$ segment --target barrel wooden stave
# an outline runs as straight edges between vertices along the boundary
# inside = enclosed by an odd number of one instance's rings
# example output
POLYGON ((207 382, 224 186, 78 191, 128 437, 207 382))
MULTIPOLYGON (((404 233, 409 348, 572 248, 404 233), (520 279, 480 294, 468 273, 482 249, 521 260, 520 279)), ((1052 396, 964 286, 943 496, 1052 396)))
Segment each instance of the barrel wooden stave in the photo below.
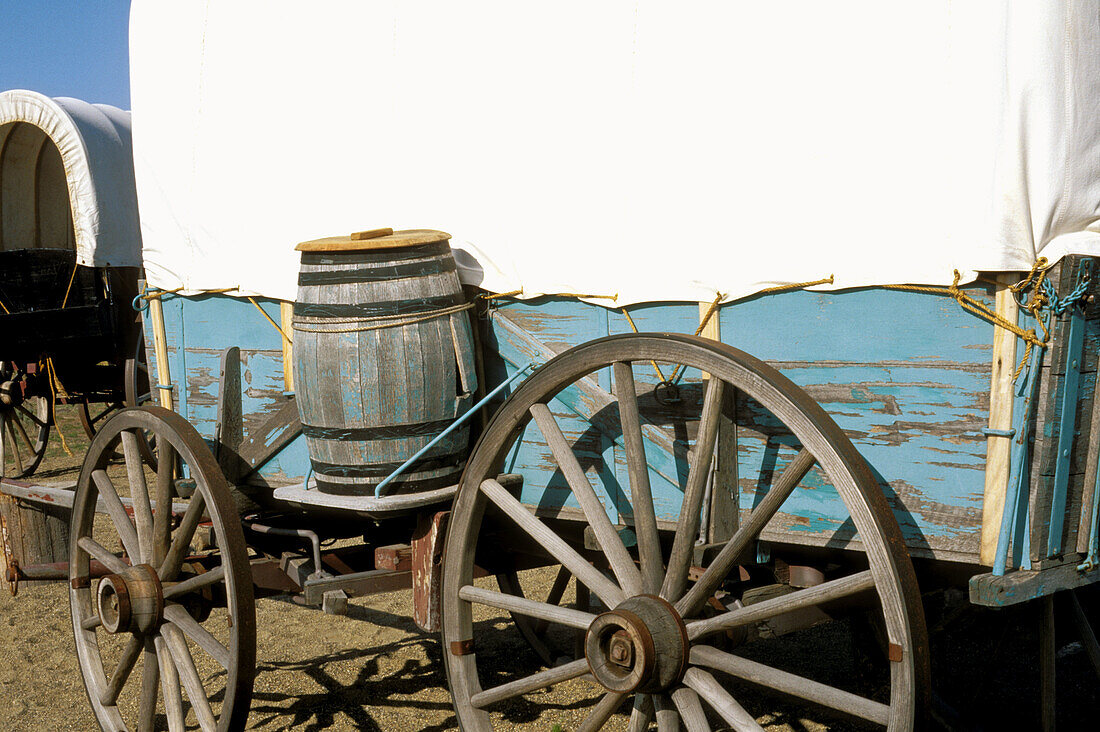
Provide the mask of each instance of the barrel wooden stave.
MULTIPOLYGON (((299 407, 318 487, 327 492, 370 495, 391 470, 414 454, 468 408, 475 385, 471 326, 466 311, 433 315, 432 311, 462 303, 462 293, 451 253, 445 243, 389 250, 304 253, 298 301, 295 305, 295 349, 299 407), (355 331, 318 333, 311 330, 355 331)), ((463 426, 436 445, 391 485, 394 493, 430 489, 456 482, 468 448, 469 429, 463 426)))

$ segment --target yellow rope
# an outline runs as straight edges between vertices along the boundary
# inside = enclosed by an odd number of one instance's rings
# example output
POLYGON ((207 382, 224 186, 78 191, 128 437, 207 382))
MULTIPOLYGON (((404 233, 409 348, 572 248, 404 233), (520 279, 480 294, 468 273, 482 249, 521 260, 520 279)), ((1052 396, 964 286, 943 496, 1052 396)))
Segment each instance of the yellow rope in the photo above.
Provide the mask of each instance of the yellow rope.
MULTIPOLYGON (((61 306, 61 310, 66 307, 68 298, 69 297, 72 285, 75 279, 75 275, 77 270, 78 264, 74 262, 74 267, 69 280, 61 306)), ((60 429, 59 432, 60 435, 60 429)))
POLYGON ((765 288, 754 293, 754 295, 766 294, 798 289, 825 284, 832 284, 835 276, 831 275, 829 277, 813 281, 794 283, 786 285, 782 285, 765 288))
POLYGON ((478 299, 488 300, 519 296, 523 294, 522 288, 508 292, 495 294, 485 293, 478 295, 478 299))
POLYGON ((5 306, 2 300, 0 300, 0 309, 3 309, 4 313, 9 314, 11 314, 9 309, 5 306))
POLYGON ((1040 314, 1040 310, 1047 304, 1047 299, 1042 287, 1043 282, 1049 269, 1048 259, 1040 256, 1026 278, 1009 289, 1017 295, 1033 284, 1031 299, 1023 307, 1038 323, 1043 333, 1041 339, 1033 328, 1026 330, 998 314, 983 303, 963 292, 958 285, 962 275, 955 269, 953 284, 947 287, 908 285, 882 285, 885 289, 951 296, 964 309, 973 314, 1009 331, 1025 342, 1025 352, 1013 375, 1014 382, 1026 366, 1030 358, 1034 347, 1044 348, 1049 344, 1050 332, 1040 314))
MULTIPOLYGON (((46 367, 48 379, 51 389, 51 410, 53 405, 56 404, 58 391, 67 397, 67 392, 56 375, 55 369, 51 357, 46 356, 46 367)), ((72 458, 73 454, 67 445, 63 432, 58 425, 56 431, 61 441, 62 448, 67 455, 72 458)))
POLYGON ((307 328, 295 322, 292 326, 295 331, 314 333, 348 333, 365 332, 395 327, 410 325, 474 308, 475 303, 464 303, 462 304, 440 309, 414 317, 394 321, 394 316, 377 316, 370 318, 338 320, 327 320, 328 323, 376 323, 372 325, 342 329, 330 328, 307 328), (395 322, 377 323, 381 320, 387 320, 395 322))
MULTIPOLYGON (((700 323, 694 334, 697 336, 702 333, 711 318, 727 295, 719 292, 716 297, 700 320, 700 323)), ((677 377, 684 365, 678 364, 672 373, 670 378, 666 379, 661 369, 655 360, 651 360, 650 362, 662 383, 672 383, 677 377)), ((620 309, 626 318, 634 333, 639 332, 637 327, 629 313, 624 307, 620 309)))
MULTIPOLYGON (((144 300, 161 299, 166 295, 175 294, 180 292, 187 288, 181 287, 169 290, 151 290, 139 297, 144 300)), ((220 294, 239 290, 239 286, 227 288, 202 290, 196 291, 196 295, 216 294, 220 294)))
MULTIPOLYGON (((547 293, 547 296, 558 297, 568 297, 580 299, 605 299, 613 301, 617 301, 618 297, 618 292, 611 295, 600 295, 580 293, 558 292, 553 293, 547 293)), ((523 290, 519 289, 508 292, 495 294, 485 293, 478 295, 478 299, 489 300, 503 298, 511 298, 523 295, 523 290)))
POLYGON ((282 329, 262 308, 253 297, 248 297, 248 299, 260 312, 271 325, 275 327, 285 340, 293 344, 293 342, 290 336, 285 333, 282 329))

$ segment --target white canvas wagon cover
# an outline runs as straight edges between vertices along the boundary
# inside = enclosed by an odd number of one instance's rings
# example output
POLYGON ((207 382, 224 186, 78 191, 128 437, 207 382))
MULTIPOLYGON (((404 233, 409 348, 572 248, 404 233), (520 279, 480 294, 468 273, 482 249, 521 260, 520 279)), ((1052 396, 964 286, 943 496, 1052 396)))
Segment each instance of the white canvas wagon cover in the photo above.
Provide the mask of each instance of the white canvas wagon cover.
POLYGON ((444 229, 471 257, 462 259, 464 280, 498 292, 618 295, 602 304, 743 297, 768 286, 834 277, 833 288, 893 283, 949 283, 955 271, 1028 269, 1040 254, 1055 260, 1068 252, 1100 254, 1100 1, 1088 0, 883 3, 878 1, 743 3, 721 1, 607 0, 424 2, 258 2, 170 3, 134 0, 130 42, 136 167, 148 278, 154 286, 195 290, 238 287, 241 293, 294 299, 298 241, 380 227, 444 229))
POLYGON ((78 263, 87 266, 140 267, 143 262, 131 146, 130 113, 108 105, 92 104, 74 98, 50 98, 31 90, 0 91, 0 205, 4 224, 0 229, 0 250, 75 247, 78 263), (71 213, 72 232, 59 229, 68 218, 71 213))

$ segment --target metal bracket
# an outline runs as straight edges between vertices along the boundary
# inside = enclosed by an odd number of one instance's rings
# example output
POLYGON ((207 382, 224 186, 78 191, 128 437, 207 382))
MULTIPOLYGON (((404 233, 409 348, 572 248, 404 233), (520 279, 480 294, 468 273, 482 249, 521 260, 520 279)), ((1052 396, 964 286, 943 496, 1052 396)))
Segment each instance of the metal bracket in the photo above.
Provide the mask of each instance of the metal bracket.
MULTIPOLYGON (((1086 325, 1083 301, 1078 299, 1068 304, 1069 324, 1066 351, 1065 371, 1060 406, 1061 410, 1055 467, 1054 483, 1051 498, 1051 507, 1047 541, 1047 558, 1059 557, 1062 552, 1062 541, 1076 425, 1076 416, 1083 359, 1083 348, 1086 325)), ((1084 260, 1080 265, 1078 280, 1087 282, 1091 273, 1091 260, 1084 260)))

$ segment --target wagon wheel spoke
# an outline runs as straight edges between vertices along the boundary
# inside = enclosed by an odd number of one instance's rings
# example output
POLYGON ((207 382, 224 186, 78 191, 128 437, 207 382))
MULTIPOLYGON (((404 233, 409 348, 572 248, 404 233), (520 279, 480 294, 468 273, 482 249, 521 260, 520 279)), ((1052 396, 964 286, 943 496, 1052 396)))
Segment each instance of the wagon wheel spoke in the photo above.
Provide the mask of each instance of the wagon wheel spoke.
POLYGON ((694 640, 716 632, 743 626, 797 610, 820 605, 875 588, 875 582, 870 569, 845 577, 829 581, 779 597, 742 607, 707 619, 687 622, 687 632, 689 639, 694 640))
POLYGON ((807 449, 802 449, 787 466, 776 482, 707 568, 692 588, 675 603, 678 612, 687 617, 697 614, 703 605, 733 568, 739 556, 759 534, 813 466, 816 461, 807 449))
POLYGON ((585 675, 589 670, 587 659, 579 659, 566 664, 541 671, 526 677, 482 691, 472 697, 471 702, 475 708, 482 709, 491 705, 526 693, 555 685, 585 675))
POLYGON ((717 434, 724 388, 723 382, 716 378, 710 378, 707 383, 702 415, 692 463, 689 472, 679 519, 666 573, 660 591, 660 596, 670 601, 680 597, 686 585, 693 546, 699 533, 700 513, 717 434))
POLYGON ((682 687, 671 693, 671 699, 688 732, 710 732, 710 726, 698 695, 693 689, 682 687))
POLYGON ((94 539, 85 536, 78 539, 77 545, 86 552, 89 556, 102 564, 114 573, 123 573, 131 567, 115 554, 111 552, 94 539))
POLYGON ((9 417, 7 421, 8 425, 6 432, 17 474, 20 475, 24 472, 23 460, 15 437, 15 431, 11 428, 11 424, 17 419, 14 417, 9 417))
POLYGON ((589 562, 541 521, 535 517, 495 479, 487 479, 481 483, 481 491, 507 516, 544 548, 573 574, 578 580, 586 585, 609 607, 614 607, 627 597, 623 590, 593 567, 589 562))
POLYGON ((467 585, 460 590, 459 595, 461 599, 539 619, 545 621, 581 629, 587 629, 595 618, 594 614, 563 607, 535 601, 520 597, 467 585))
POLYGON ((91 478, 98 490, 99 495, 113 523, 126 554, 135 561, 140 556, 138 538, 134 527, 115 487, 105 470, 96 470, 92 472, 91 478))
POLYGON ((143 639, 144 654, 143 659, 143 670, 141 686, 137 729, 141 732, 152 732, 154 728, 160 675, 159 666, 155 644, 153 638, 147 637, 143 639))
POLYGON ((579 728, 577 732, 592 732, 601 728, 622 704, 627 697, 626 694, 610 692, 604 695, 591 710, 579 728))
POLYGON ((206 732, 210 732, 216 728, 216 721, 201 680, 185 639, 179 628, 171 623, 165 623, 160 630, 165 640, 169 651, 180 675, 189 700, 201 727, 206 732))
POLYGON ((645 593, 656 594, 660 590, 664 568, 642 433, 635 383, 631 364, 617 361, 613 366, 615 394, 618 401, 625 448, 635 530, 637 535, 640 561, 645 593))
POLYGON ((224 578, 224 568, 220 566, 207 572, 196 575, 186 580, 164 588, 163 596, 166 602, 221 582, 224 578))
POLYGON ((130 637, 123 651, 119 661, 110 677, 109 683, 100 696, 100 702, 106 706, 112 706, 116 704, 119 695, 145 645, 145 639, 135 634, 130 637))
POLYGON ((165 618, 173 623, 185 634, 224 668, 228 668, 230 663, 230 650, 199 623, 181 605, 171 604, 165 607, 164 614, 165 618))
POLYGON ((165 708, 170 732, 184 732, 185 728, 181 685, 178 671, 166 644, 162 636, 155 636, 154 641, 159 666, 161 686, 164 697, 165 708))
POLYGON ((763 732, 763 728, 754 719, 717 681, 710 673, 696 668, 689 668, 685 675, 683 682, 703 699, 729 724, 738 732, 763 732))
POLYGON ((35 450, 35 445, 30 438, 21 421, 17 418, 13 417, 12 422, 27 448, 32 454, 35 450))
POLYGON ((616 578, 627 596, 640 594, 642 587, 641 576, 607 514, 584 470, 546 404, 539 403, 532 406, 529 411, 546 440, 557 463, 565 476, 595 535, 597 543, 607 559, 616 578))
POLYGON ((132 504, 138 539, 138 562, 145 563, 152 561, 153 551, 153 518, 143 464, 135 435, 129 431, 122 431, 121 438, 127 473, 129 481, 132 504))
MULTIPOLYGON (((549 620, 536 618, 517 612, 511 612, 511 617, 521 635, 542 662, 548 666, 558 665, 578 657, 574 651, 577 638, 582 635, 574 629, 567 634, 568 639, 561 639, 549 620)), ((513 596, 528 599, 536 599, 541 592, 536 580, 531 580, 531 572, 510 570, 497 573, 496 579, 501 592, 513 596)), ((542 602, 547 605, 561 606, 573 575, 565 566, 559 566, 554 581, 542 602)))
POLYGON ((175 452, 167 442, 163 447, 156 467, 155 504, 152 531, 153 550, 150 559, 153 566, 160 567, 169 552, 171 537, 172 501, 174 494, 174 478, 175 452))
POLYGON ((628 732, 646 732, 649 728, 650 723, 654 720, 654 712, 653 699, 650 694, 638 694, 635 698, 628 725, 628 732))
MULTIPOLYGON (((658 732, 679 732, 680 728, 680 715, 670 697, 664 694, 657 694, 652 696, 654 707, 655 716, 658 728, 658 732)), ((690 692, 690 690, 684 689, 684 691, 690 692)))
POLYGON ((44 427, 48 426, 48 420, 40 418, 32 412, 22 405, 18 405, 16 409, 23 414, 35 424, 40 427, 44 427))
POLYGON ((119 402, 108 402, 104 408, 97 414, 93 414, 90 403, 85 400, 78 405, 77 414, 82 427, 89 438, 93 438, 98 428, 99 423, 105 420, 110 415, 124 406, 119 402))
POLYGON ((89 422, 93 427, 101 421, 108 415, 121 408, 121 404, 114 402, 106 405, 99 413, 94 416, 89 415, 89 422))
POLYGON ((691 651, 690 660, 694 665, 713 669, 778 692, 850 714, 884 726, 888 724, 890 711, 887 705, 822 683, 704 645, 697 645, 691 651))
POLYGON ((200 522, 202 521, 205 508, 205 501, 201 493, 196 492, 191 498, 188 507, 184 513, 180 525, 172 539, 166 556, 159 566, 158 575, 162 582, 172 581, 178 573, 200 522))
MULTIPOLYGON (((557 574, 545 601, 547 604, 556 606, 560 604, 572 576, 568 569, 562 566, 557 574)), ((538 619, 533 627, 534 632, 541 635, 547 628, 549 621, 544 619, 538 619)))

